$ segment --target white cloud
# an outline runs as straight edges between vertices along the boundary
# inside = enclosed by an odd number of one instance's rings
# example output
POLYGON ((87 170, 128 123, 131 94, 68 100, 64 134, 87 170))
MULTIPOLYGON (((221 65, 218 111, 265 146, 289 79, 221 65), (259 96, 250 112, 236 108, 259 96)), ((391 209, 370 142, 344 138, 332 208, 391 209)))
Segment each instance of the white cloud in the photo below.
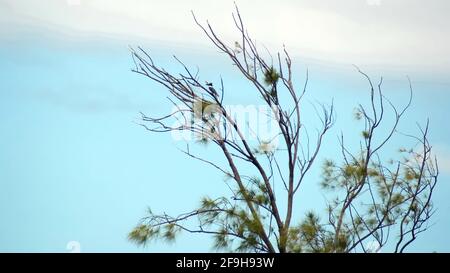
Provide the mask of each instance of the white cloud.
MULTIPOLYGON (((400 66, 420 67, 425 70, 440 71, 450 71, 450 23, 447 12, 450 8, 450 2, 446 0, 423 1, 419 0, 405 0, 377 1, 375 5, 367 0, 358 0, 336 1, 332 0, 290 1, 244 1, 237 1, 248 29, 255 38, 269 47, 279 47, 284 43, 294 53, 310 58, 342 63, 356 63, 361 65, 400 66)), ((146 39, 198 47, 208 43, 194 24, 189 10, 194 10, 200 19, 209 19, 219 32, 232 42, 235 36, 231 15, 233 8, 232 1, 190 0, 166 0, 162 1, 142 0, 115 1, 111 0, 12 0, 2 0, 0 11, 0 30, 11 32, 10 27, 16 25, 31 25, 44 28, 56 29, 67 34, 106 34, 133 40, 146 39)))

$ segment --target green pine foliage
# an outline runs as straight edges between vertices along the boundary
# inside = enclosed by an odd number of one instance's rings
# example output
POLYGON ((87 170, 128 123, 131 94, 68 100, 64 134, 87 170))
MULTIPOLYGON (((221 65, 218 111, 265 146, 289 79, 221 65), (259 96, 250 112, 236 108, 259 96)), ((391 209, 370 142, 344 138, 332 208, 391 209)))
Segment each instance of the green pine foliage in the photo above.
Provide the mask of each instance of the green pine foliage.
POLYGON ((274 67, 273 66, 271 67, 265 71, 264 76, 264 83, 267 85, 276 85, 280 77, 280 75, 274 67))

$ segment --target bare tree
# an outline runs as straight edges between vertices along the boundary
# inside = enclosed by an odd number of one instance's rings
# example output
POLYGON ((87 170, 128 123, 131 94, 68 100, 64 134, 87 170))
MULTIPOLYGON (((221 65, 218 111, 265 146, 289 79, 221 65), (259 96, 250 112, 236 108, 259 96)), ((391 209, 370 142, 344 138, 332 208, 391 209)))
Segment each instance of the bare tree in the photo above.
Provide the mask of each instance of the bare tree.
POLYGON ((177 131, 194 133, 201 141, 212 143, 220 150, 227 162, 225 167, 205 158, 192 153, 188 143, 183 151, 187 156, 210 165, 226 175, 233 183, 228 182, 231 197, 202 198, 200 207, 174 217, 164 214, 156 214, 151 211, 129 235, 130 240, 142 245, 153 239, 173 240, 180 231, 214 235, 216 248, 235 251, 268 252, 360 252, 374 251, 374 246, 368 246, 368 242, 376 242, 376 249, 389 246, 396 252, 401 252, 416 239, 418 234, 426 230, 433 211, 431 199, 438 175, 437 163, 431 154, 431 147, 428 141, 428 121, 418 137, 401 134, 397 128, 400 121, 411 104, 412 91, 405 107, 399 109, 382 94, 382 79, 376 87, 366 74, 357 69, 367 79, 370 86, 370 107, 357 107, 355 118, 364 121, 360 148, 353 152, 344 142, 344 135, 340 136, 341 159, 325 160, 321 185, 328 193, 337 195, 327 203, 326 220, 322 221, 316 212, 309 212, 300 223, 293 223, 294 200, 307 174, 315 164, 325 136, 334 123, 335 118, 333 105, 319 104, 314 107, 322 126, 316 129, 315 138, 310 136, 302 119, 302 99, 307 91, 308 73, 301 87, 294 86, 291 58, 285 48, 280 54, 263 56, 245 28, 237 6, 233 19, 241 38, 230 45, 221 39, 209 23, 201 24, 193 14, 194 21, 216 48, 230 59, 242 76, 251 83, 261 100, 270 110, 282 141, 280 147, 272 148, 270 141, 257 138, 256 145, 249 140, 239 120, 226 108, 224 83, 222 79, 216 88, 212 82, 201 82, 198 71, 194 71, 174 56, 184 72, 174 74, 157 65, 149 54, 142 48, 130 49, 136 67, 132 70, 162 85, 170 95, 169 100, 176 110, 163 117, 156 118, 142 114, 142 126, 153 132, 172 132, 177 131), (390 140, 397 136, 414 139, 419 145, 410 149, 401 148, 400 159, 384 163, 381 153, 390 140), (249 177, 241 172, 241 163, 251 166, 258 175, 249 177), (393 114, 395 122, 386 130, 385 114, 393 114))

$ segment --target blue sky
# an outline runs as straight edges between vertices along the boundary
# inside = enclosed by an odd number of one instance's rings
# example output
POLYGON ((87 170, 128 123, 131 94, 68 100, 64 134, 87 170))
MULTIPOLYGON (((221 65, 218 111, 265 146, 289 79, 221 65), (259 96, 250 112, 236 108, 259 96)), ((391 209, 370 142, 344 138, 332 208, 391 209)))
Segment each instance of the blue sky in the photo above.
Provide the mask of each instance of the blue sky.
MULTIPOLYGON (((151 114, 164 113, 170 109, 162 89, 148 80, 130 72, 132 64, 127 45, 143 45, 164 66, 173 71, 180 69, 170 57, 175 53, 192 66, 199 65, 203 78, 213 81, 224 76, 232 99, 251 104, 254 97, 235 94, 243 85, 230 63, 207 44, 189 17, 189 9, 198 10, 201 18, 214 18, 228 39, 234 34, 222 25, 231 25, 231 1, 220 1, 217 7, 204 7, 197 2, 183 1, 129 1, 125 4, 114 1, 0 1, 0 232, 0 251, 35 252, 66 252, 67 242, 78 241, 85 252, 210 251, 210 240, 196 235, 183 235, 175 244, 155 243, 142 250, 126 240, 127 234, 144 214, 149 205, 153 210, 176 214, 195 207, 203 195, 218 196, 226 190, 221 174, 199 162, 192 161, 178 151, 170 135, 149 133, 136 124, 139 111, 151 114), (171 22, 159 14, 173 12, 171 22)), ((423 123, 428 116, 431 121, 431 140, 441 163, 441 177, 435 195, 438 211, 433 220, 435 224, 410 250, 450 252, 449 186, 450 170, 450 131, 447 120, 450 97, 448 35, 435 32, 449 23, 441 17, 443 1, 432 1, 425 7, 410 0, 411 17, 422 9, 431 20, 419 20, 411 26, 400 10, 402 0, 389 5, 383 1, 374 6, 363 1, 349 1, 346 9, 341 6, 326 6, 326 1, 308 2, 280 1, 272 29, 264 31, 253 12, 248 12, 249 27, 270 49, 279 47, 281 43, 291 44, 300 83, 307 67, 310 72, 309 99, 327 102, 334 97, 338 115, 336 129, 326 138, 329 144, 333 145, 340 130, 351 134, 359 124, 350 121, 353 107, 366 98, 367 85, 350 64, 358 64, 374 77, 385 76, 385 93, 395 101, 401 102, 408 90, 406 74, 411 76, 414 89, 413 105, 401 129, 414 132, 416 121, 423 123), (280 34, 269 36, 279 25, 297 23, 290 10, 304 10, 304 15, 326 23, 312 25, 304 32, 291 26, 280 34), (379 47, 366 40, 365 28, 378 35, 379 47), (380 25, 373 24, 374 14, 385 19, 380 25), (421 44, 421 35, 427 35, 429 43, 421 44), (400 12, 396 17, 385 10, 400 12), (330 30, 325 26, 331 22, 335 25, 330 30)), ((312 208, 322 199, 306 194, 314 190, 318 175, 317 170, 311 176, 302 195, 305 204, 297 213, 299 219, 308 208, 312 208)), ((273 4, 263 2, 258 9, 265 13, 273 4)), ((199 151, 215 157, 208 147, 198 147, 199 151)), ((241 1, 243 11, 251 9, 248 1, 241 1)), ((333 150, 327 149, 320 158, 333 156, 333 150)))

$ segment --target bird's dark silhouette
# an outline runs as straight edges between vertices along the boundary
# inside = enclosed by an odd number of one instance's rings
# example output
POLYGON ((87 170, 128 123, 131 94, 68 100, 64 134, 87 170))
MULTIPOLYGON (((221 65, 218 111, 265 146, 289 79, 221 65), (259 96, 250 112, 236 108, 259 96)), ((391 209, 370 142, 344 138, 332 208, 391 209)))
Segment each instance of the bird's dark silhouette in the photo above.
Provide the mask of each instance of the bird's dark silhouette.
POLYGON ((217 96, 218 96, 218 94, 214 87, 213 88, 213 84, 209 82, 206 82, 207 87, 208 85, 208 90, 210 91, 212 95, 217 96))

